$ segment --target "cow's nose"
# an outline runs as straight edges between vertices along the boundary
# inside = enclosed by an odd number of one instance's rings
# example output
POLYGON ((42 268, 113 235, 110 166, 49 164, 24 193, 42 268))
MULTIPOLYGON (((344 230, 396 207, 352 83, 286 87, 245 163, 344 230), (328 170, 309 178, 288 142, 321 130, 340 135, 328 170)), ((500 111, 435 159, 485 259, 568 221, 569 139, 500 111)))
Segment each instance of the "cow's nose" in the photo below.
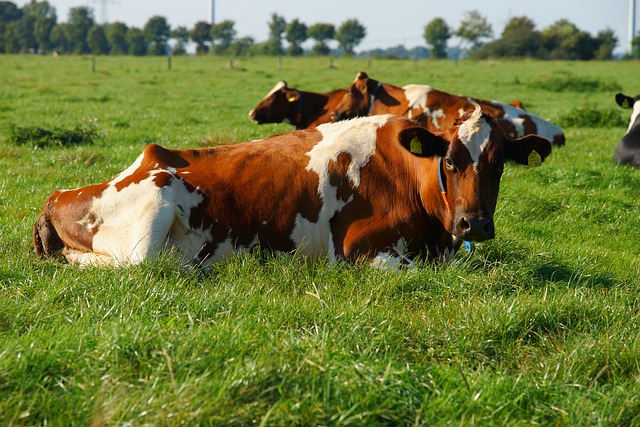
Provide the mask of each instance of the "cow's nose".
POLYGON ((254 119, 255 117, 255 111, 253 108, 248 114, 251 119, 254 119))
POLYGON ((477 218, 467 217, 463 216, 458 223, 459 237, 469 241, 481 241, 494 238, 495 234, 494 225, 492 219, 484 217, 477 218))

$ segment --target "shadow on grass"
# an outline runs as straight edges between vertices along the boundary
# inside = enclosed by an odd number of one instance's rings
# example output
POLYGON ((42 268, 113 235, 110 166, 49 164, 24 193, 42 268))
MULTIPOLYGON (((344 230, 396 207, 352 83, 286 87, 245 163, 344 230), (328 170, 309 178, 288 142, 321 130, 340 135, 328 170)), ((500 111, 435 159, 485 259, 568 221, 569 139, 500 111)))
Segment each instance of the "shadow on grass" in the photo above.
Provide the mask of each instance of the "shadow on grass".
POLYGON ((619 280, 612 276, 607 274, 595 273, 587 271, 574 269, 557 261, 553 260, 536 267, 537 274, 543 279, 550 282, 563 283, 570 285, 574 283, 584 285, 590 285, 590 287, 595 287, 610 288, 619 284, 619 280))

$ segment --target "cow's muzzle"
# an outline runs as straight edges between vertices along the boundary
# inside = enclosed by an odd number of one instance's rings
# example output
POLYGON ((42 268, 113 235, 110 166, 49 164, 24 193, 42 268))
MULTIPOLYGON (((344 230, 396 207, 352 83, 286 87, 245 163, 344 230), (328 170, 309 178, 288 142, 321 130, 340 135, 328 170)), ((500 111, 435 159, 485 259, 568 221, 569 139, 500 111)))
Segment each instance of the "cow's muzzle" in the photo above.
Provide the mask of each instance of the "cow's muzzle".
POLYGON ((466 241, 480 242, 486 240, 493 239, 495 235, 494 221, 490 218, 484 217, 463 216, 457 221, 454 234, 458 237, 466 241))
POLYGON ((248 114, 250 119, 254 121, 258 124, 262 124, 264 119, 264 114, 262 114, 254 109, 252 109, 248 114))

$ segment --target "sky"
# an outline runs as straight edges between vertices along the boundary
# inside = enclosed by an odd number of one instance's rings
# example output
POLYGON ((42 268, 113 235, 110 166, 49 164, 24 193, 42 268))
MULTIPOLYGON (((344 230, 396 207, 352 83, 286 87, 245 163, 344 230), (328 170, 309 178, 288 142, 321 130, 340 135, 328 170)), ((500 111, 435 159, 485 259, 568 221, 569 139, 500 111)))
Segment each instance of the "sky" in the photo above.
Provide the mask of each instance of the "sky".
MULTIPOLYGON (((421 0, 417 1, 393 0, 215 0, 214 16, 216 22, 232 19, 238 37, 251 36, 257 42, 265 41, 268 36, 268 23, 273 13, 280 15, 288 22, 297 18, 308 26, 318 23, 331 23, 338 27, 346 20, 356 18, 366 29, 367 34, 355 52, 377 48, 387 48, 402 44, 407 48, 425 45, 423 35, 425 26, 435 18, 443 18, 453 30, 457 29, 466 12, 476 10, 489 21, 492 26, 495 38, 499 37, 506 23, 513 17, 526 16, 536 24, 536 29, 541 30, 561 19, 567 19, 580 29, 596 36, 600 30, 612 29, 618 38, 618 45, 615 52, 625 52, 628 38, 629 0, 459 0, 421 0)), ((209 21, 211 0, 48 0, 56 9, 59 22, 67 22, 69 8, 80 6, 93 7, 97 21, 122 22, 130 26, 143 27, 150 17, 157 15, 165 17, 172 28, 183 26, 191 29, 197 21, 209 21)), ((20 7, 31 0, 11 0, 20 7)), ((636 23, 636 35, 640 26, 636 23)))

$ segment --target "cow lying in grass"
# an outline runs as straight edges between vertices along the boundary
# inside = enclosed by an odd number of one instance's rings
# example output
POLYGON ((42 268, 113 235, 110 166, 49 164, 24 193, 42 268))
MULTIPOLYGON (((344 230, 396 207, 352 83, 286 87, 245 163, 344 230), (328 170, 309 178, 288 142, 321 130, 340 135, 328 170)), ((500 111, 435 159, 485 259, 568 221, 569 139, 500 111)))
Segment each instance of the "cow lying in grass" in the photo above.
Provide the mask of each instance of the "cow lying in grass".
POLYGON ((463 241, 478 242, 494 238, 494 215, 504 163, 509 160, 522 164, 539 164, 552 152, 549 140, 533 135, 511 141, 479 107, 464 117, 462 123, 435 135, 411 120, 400 116, 382 115, 323 125, 314 130, 294 131, 256 141, 199 150, 169 150, 157 145, 148 145, 130 167, 109 181, 73 190, 57 190, 47 199, 34 227, 34 245, 37 256, 63 256, 73 264, 119 266, 139 263, 166 250, 174 250, 191 263, 202 265, 222 260, 235 252, 263 248, 279 253, 295 252, 308 256, 385 265, 405 264, 416 258, 450 260, 463 241))
POLYGON ((564 145, 565 137, 561 128, 525 110, 519 100, 510 104, 451 94, 437 90, 430 86, 412 84, 400 87, 380 82, 370 78, 365 72, 360 72, 332 113, 332 119, 336 121, 361 116, 380 114, 398 114, 419 120, 430 131, 442 131, 454 125, 465 112, 472 111, 478 103, 481 107, 484 113, 494 118, 496 122, 510 138, 516 138, 531 134, 535 134, 544 137, 556 145, 564 145))
POLYGON ((616 101, 622 108, 632 109, 631 117, 627 131, 617 146, 613 158, 615 163, 622 164, 628 164, 636 168, 640 167, 640 95, 633 98, 618 92, 616 95, 616 101))
POLYGON ((347 90, 339 89, 325 93, 319 93, 299 90, 294 88, 289 88, 285 81, 280 81, 263 99, 258 105, 249 112, 249 117, 258 124, 269 123, 289 123, 300 129, 313 128, 320 124, 331 122, 331 113, 335 107, 342 99, 347 90))

